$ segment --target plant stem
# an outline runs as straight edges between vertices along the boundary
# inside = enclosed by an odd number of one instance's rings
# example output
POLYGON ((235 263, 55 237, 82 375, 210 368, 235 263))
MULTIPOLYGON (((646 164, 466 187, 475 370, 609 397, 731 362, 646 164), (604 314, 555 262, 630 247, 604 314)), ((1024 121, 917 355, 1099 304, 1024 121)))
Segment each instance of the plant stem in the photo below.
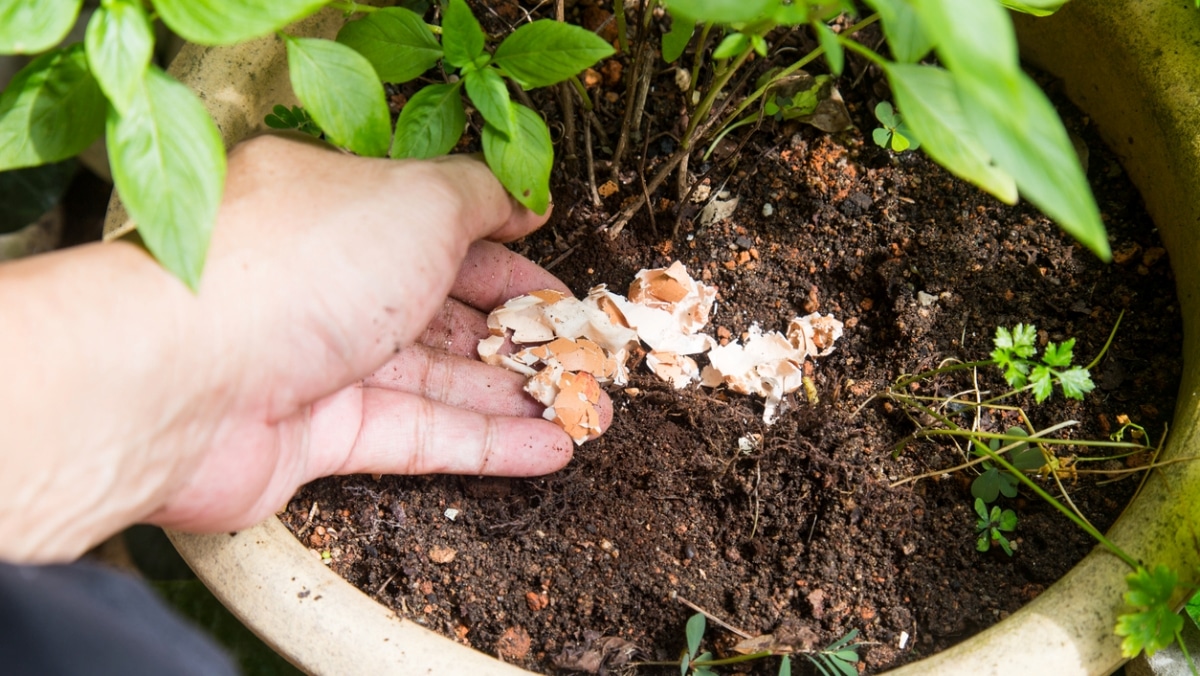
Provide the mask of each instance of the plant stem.
POLYGON ((993 461, 999 464, 1044 500, 1067 517, 1074 523, 1090 535, 1098 542, 1136 571, 1142 566, 1139 562, 1110 540, 1096 528, 1076 514, 1030 479, 1006 459, 992 451, 986 444, 976 441, 975 446, 993 461))
POLYGON ((624 0, 613 0, 613 12, 617 28, 619 52, 627 54, 629 49, 627 33, 627 20, 625 12, 624 0))

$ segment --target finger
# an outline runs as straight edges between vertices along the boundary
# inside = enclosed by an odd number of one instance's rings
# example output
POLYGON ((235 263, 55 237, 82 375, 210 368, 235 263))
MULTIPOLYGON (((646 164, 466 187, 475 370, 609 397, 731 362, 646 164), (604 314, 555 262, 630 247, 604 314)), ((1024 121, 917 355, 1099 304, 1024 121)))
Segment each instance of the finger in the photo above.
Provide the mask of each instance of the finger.
POLYGON ((455 407, 470 409, 483 414, 537 418, 541 416, 544 408, 522 389, 527 378, 503 368, 421 346, 415 345, 402 350, 384 366, 363 381, 363 387, 388 389, 418 395, 455 407))
POLYGON ((490 332, 487 326, 486 317, 483 313, 452 298, 448 298, 426 328, 425 332, 418 338, 418 344, 453 355, 474 359, 478 357, 477 346, 479 341, 490 336, 490 332))
MULTIPOLYGON (((421 346, 412 346, 400 351, 394 358, 364 381, 362 386, 395 390, 421 396, 445 404, 491 415, 541 417, 545 408, 524 391, 525 377, 499 367, 421 346)), ((599 406, 601 430, 606 430, 611 423, 613 412, 611 399, 602 391, 599 406)))
POLYGON ((470 246, 449 295, 485 312, 489 311, 513 297, 544 289, 555 289, 571 296, 571 291, 561 280, 531 261, 494 242, 480 241, 470 246))
MULTIPOLYGON (((362 410, 361 427, 344 462, 334 473, 428 474, 432 473, 501 476, 537 476, 557 471, 568 463, 573 453, 573 445, 566 433, 550 422, 540 419, 487 415, 450 406, 414 394, 378 388, 362 389, 362 410)), ((315 429, 338 421, 317 421, 315 411, 313 423, 315 429)))
POLYGON ((461 155, 451 155, 429 161, 441 168, 449 184, 457 193, 463 212, 460 226, 465 228, 466 241, 485 239, 503 242, 518 239, 541 227, 549 218, 550 210, 543 214, 536 214, 515 202, 484 162, 476 157, 461 155))

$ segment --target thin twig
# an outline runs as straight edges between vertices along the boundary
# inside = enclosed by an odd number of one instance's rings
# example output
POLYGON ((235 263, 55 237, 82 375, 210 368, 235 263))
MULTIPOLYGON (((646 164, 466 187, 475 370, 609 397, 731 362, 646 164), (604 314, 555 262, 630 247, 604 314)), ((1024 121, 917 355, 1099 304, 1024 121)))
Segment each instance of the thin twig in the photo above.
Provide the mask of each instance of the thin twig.
POLYGON ((680 595, 676 592, 672 591, 669 595, 682 604, 703 615, 710 621, 745 639, 755 638, 748 633, 733 626, 694 603, 680 595))

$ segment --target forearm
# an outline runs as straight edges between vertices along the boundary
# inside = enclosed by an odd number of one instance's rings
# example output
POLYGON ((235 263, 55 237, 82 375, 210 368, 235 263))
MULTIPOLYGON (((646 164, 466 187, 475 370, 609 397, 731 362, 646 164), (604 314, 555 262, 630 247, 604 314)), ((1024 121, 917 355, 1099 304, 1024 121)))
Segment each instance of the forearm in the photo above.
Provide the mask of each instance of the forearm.
POLYGON ((182 284, 168 276, 144 251, 130 244, 121 242, 85 247, 0 265, 0 372, 5 375, 0 402, 0 558, 11 560, 50 560, 74 557, 108 534, 146 515, 168 490, 176 459, 160 442, 173 423, 196 413, 187 409, 199 399, 181 399, 171 393, 219 388, 220 375, 212 369, 197 300, 182 284))

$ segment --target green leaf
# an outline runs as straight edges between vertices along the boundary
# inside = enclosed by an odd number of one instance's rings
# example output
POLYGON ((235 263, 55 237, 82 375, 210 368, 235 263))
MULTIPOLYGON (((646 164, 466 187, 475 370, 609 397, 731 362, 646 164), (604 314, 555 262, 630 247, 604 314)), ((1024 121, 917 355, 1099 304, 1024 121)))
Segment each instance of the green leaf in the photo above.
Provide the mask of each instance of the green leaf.
POLYGON ((1065 397, 1082 401, 1085 394, 1093 390, 1095 386, 1090 377, 1088 370, 1081 367, 1076 367, 1057 373, 1057 375, 1065 397))
POLYGON ((450 0, 443 13, 443 46, 446 62, 457 68, 461 68, 471 63, 484 52, 486 37, 479 23, 464 0, 450 0))
POLYGON ((704 615, 699 612, 690 617, 686 624, 685 633, 687 643, 688 655, 694 655, 697 653, 706 627, 706 619, 704 615))
POLYGON ((485 124, 482 135, 482 143, 487 163, 505 187, 516 200, 537 214, 544 214, 549 206, 549 179, 553 161, 553 148, 547 125, 536 112, 520 104, 513 104, 516 121, 515 133, 510 137, 506 137, 489 124, 485 124))
POLYGON ((1002 531, 1010 532, 1014 530, 1017 524, 1017 517, 1014 511, 1010 509, 1005 509, 1000 514, 997 527, 1002 531))
POLYGON ((750 43, 749 38, 745 33, 736 32, 725 36, 712 53, 712 58, 715 60, 727 59, 739 56, 750 48, 750 43))
POLYGON ((25 54, 42 52, 54 47, 63 41, 74 24, 81 8, 82 0, 7 0, 0 4, 0 54, 25 54))
POLYGON ((994 530, 992 534, 994 538, 1009 557, 1013 556, 1013 552, 1009 540, 1000 532, 994 530))
POLYGON ((596 34, 576 26, 551 20, 538 20, 520 27, 506 38, 495 51, 493 62, 526 89, 547 86, 561 81, 580 72, 614 53, 613 48, 596 34))
POLYGON ((361 54, 371 63, 379 78, 385 82, 404 83, 417 77, 436 64, 442 57, 442 49, 433 33, 419 15, 406 8, 385 8, 366 14, 364 18, 346 23, 337 35, 337 41, 352 48, 361 54))
POLYGON ((766 58, 768 51, 768 46, 764 38, 757 34, 750 34, 749 37, 751 46, 758 55, 766 58))
POLYGON ((1038 365, 1033 368, 1028 379, 1032 385, 1032 390, 1035 396, 1035 401, 1040 404, 1051 396, 1053 381, 1051 372, 1049 368, 1043 365, 1038 365))
POLYGON ((83 44, 76 44, 64 49, 50 52, 35 59, 19 72, 0 96, 0 171, 58 161, 77 155, 103 133, 107 105, 98 84, 89 71, 83 44))
POLYGON ((671 12, 671 29, 662 35, 662 57, 668 63, 673 63, 682 55, 694 34, 696 21, 679 12, 671 12))
POLYGON ((1185 610, 1196 626, 1200 629, 1200 592, 1192 594, 1185 605, 1185 610))
MULTIPOLYGON (((994 502, 1003 488, 1005 476, 995 467, 989 465, 984 471, 972 481, 971 488, 972 497, 987 503, 994 502)), ((1013 496, 1006 493, 1009 498, 1013 496)))
POLYGON ((425 159, 447 154, 455 146, 462 135, 466 124, 466 117, 459 89, 460 83, 427 85, 412 96, 402 110, 397 125, 395 138, 389 156, 398 159, 425 159))
MULTIPOLYGON (((913 4, 926 35, 937 36, 937 53, 948 69, 958 75, 969 73, 988 78, 995 91, 1016 95, 1020 71, 1015 34, 1009 17, 995 0, 915 0, 913 4)), ((908 109, 902 104, 901 109, 908 109)))
POLYGON ((889 63, 884 66, 898 105, 928 155, 955 175, 976 185, 1007 203, 1015 203, 1017 199, 1016 185, 1012 176, 994 165, 991 155, 978 139, 967 120, 959 101, 956 82, 948 72, 937 67, 889 63))
POLYGON ((911 144, 909 140, 899 133, 893 132, 892 136, 891 145, 892 150, 896 152, 902 152, 909 149, 911 144))
POLYGON ((463 78, 464 86, 468 96, 486 122, 505 135, 511 137, 515 127, 515 120, 507 85, 494 68, 486 67, 482 69, 468 71, 463 78))
POLYGON ((990 548, 990 533, 985 532, 978 537, 976 543, 977 551, 984 552, 988 551, 990 548))
POLYGON ((920 142, 912 131, 907 126, 900 122, 893 130, 893 136, 898 136, 903 138, 907 144, 907 150, 917 150, 920 146, 920 142))
POLYGON ((992 154, 997 164, 1014 178, 1022 195, 1103 260, 1110 260, 1111 254, 1103 223, 1076 153, 1056 111, 1045 95, 1027 75, 1018 72, 1018 85, 1015 95, 997 88, 993 79, 985 75, 960 78, 959 97, 965 112, 984 147, 992 154))
POLYGON ((368 60, 350 47, 330 40, 288 37, 286 41, 291 83, 296 95, 314 121, 323 129, 329 141, 363 156, 381 157, 387 154, 391 133, 391 121, 382 84, 368 60))
POLYGON ((107 144, 115 185, 145 244, 163 266, 194 290, 198 288, 212 229, 221 197, 226 167, 225 155, 220 133, 202 104, 189 89, 152 65, 147 72, 144 88, 122 115, 110 109, 107 124, 107 144))
POLYGON ((866 0, 866 4, 879 14, 883 30, 890 50, 895 60, 902 63, 914 63, 920 60, 932 49, 934 42, 922 27, 919 16, 912 5, 904 0, 866 0))
POLYGON ((834 76, 840 76, 844 66, 844 55, 843 48, 836 34, 828 25, 820 21, 813 23, 820 45, 825 48, 825 55, 831 71, 834 76))
POLYGON ((100 6, 88 22, 85 38, 85 47, 91 71, 112 105, 119 111, 125 110, 141 84, 152 57, 155 39, 149 19, 139 2, 115 0, 100 6))
POLYGON ((1067 0, 1039 0, 1032 2, 1023 2, 1015 0, 1000 0, 1001 4, 1010 9, 1021 12, 1040 17, 1047 16, 1055 12, 1066 4, 1067 0))
POLYGON ((778 674, 778 676, 791 676, 791 663, 790 656, 784 654, 781 658, 778 674))
POLYGON ((891 132, 887 129, 883 128, 875 128, 872 133, 872 137, 876 145, 886 149, 889 145, 891 136, 891 132))
POLYGON ((774 4, 773 0, 668 0, 668 10, 673 12, 677 11, 689 16, 695 17, 697 21, 711 22, 721 24, 744 23, 760 17, 774 4))
POLYGON ((269 34, 316 11, 327 4, 327 0, 154 0, 154 7, 166 25, 182 37, 192 42, 207 45, 225 45, 243 41, 269 34))
POLYGON ((1061 345, 1053 342, 1049 342, 1042 357, 1042 362, 1049 366, 1063 368, 1070 367, 1073 359, 1073 347, 1076 341, 1073 337, 1062 343, 1061 345))
POLYGON ((1171 597, 1178 582, 1178 574, 1164 566, 1157 566, 1152 573, 1143 566, 1126 576, 1128 590, 1123 597, 1133 611, 1119 616, 1115 631, 1118 635, 1123 637, 1122 652, 1125 657, 1136 657, 1143 649, 1148 656, 1172 643, 1177 632, 1182 629, 1183 618, 1171 609, 1171 597))
POLYGON ((881 101, 876 106, 874 110, 874 114, 881 123, 887 127, 893 128, 897 125, 898 120, 894 112, 893 106, 887 101, 881 101))
POLYGON ((974 508, 981 521, 982 528, 988 528, 988 513, 984 502, 981 498, 977 497, 974 503, 974 508))
POLYGON ((770 19, 777 24, 785 26, 792 26, 807 23, 809 19, 809 6, 804 2, 792 2, 785 4, 781 2, 773 4, 770 10, 770 19))

